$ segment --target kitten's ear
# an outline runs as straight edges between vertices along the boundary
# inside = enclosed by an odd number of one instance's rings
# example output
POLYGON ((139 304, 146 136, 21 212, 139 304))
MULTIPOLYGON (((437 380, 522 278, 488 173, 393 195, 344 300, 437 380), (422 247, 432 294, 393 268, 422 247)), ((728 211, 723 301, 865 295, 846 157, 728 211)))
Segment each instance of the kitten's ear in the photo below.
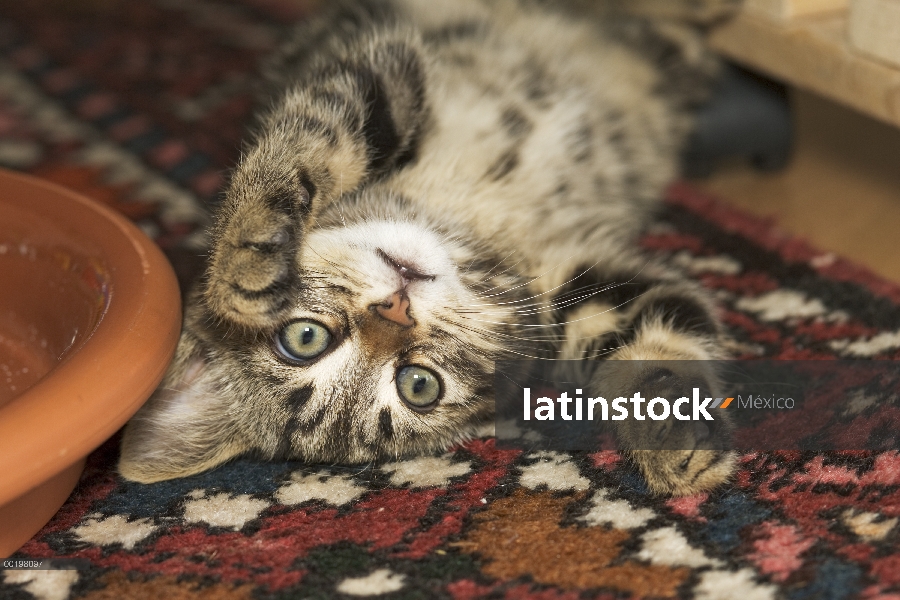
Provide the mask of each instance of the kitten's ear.
POLYGON ((209 390, 202 384, 203 360, 195 357, 186 367, 169 374, 163 384, 127 425, 122 442, 119 471, 124 478, 142 483, 149 483, 193 475, 217 466, 247 451, 247 447, 236 434, 231 420, 227 414, 227 406, 220 396, 209 390))

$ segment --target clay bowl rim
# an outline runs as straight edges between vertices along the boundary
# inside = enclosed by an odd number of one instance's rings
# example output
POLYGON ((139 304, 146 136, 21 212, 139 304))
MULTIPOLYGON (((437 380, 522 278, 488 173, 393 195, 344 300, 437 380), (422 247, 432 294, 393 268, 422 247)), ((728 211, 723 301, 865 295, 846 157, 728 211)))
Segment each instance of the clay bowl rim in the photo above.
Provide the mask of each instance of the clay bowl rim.
POLYGON ((177 280, 167 259, 156 245, 131 222, 108 207, 65 188, 30 176, 0 170, 0 201, 64 225, 65 230, 73 233, 73 215, 91 215, 77 225, 77 236, 102 250, 101 260, 109 274, 109 303, 90 334, 77 351, 69 353, 32 387, 0 408, 0 472, 4 473, 0 491, 0 507, 21 496, 89 454, 122 427, 154 391, 173 356, 181 327, 181 301, 177 280), (63 418, 46 418, 55 412, 63 418))

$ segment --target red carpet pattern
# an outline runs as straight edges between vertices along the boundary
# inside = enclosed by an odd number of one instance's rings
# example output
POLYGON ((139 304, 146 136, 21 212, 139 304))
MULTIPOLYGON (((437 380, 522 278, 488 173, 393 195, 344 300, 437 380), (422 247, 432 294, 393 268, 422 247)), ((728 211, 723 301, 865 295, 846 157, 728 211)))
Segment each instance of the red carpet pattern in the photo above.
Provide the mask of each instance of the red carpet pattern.
MULTIPOLYGON (((53 520, 18 552, 17 557, 82 559, 72 571, 0 571, 0 598, 31 600, 150 598, 256 599, 352 597, 558 599, 595 598, 900 599, 900 456, 895 452, 759 453, 743 455, 733 483, 711 494, 672 499, 651 496, 633 466, 615 452, 579 454, 498 450, 491 439, 477 440, 443 454, 362 469, 240 460, 196 477, 149 485, 128 484, 116 475, 117 438, 93 453, 76 491, 53 520)), ((289 22, 308 11, 304 4, 281 1, 154 0, 143 3, 109 0, 78 3, 44 0, 24 3, 0 2, 0 164, 66 185, 121 210, 160 243, 187 284, 201 263, 204 205, 215 201, 229 167, 236 160, 250 109, 253 66, 289 22)), ((768 223, 743 215, 680 184, 673 186, 663 213, 642 241, 717 294, 736 356, 793 359, 900 359, 900 289, 839 258, 777 233, 768 223)))

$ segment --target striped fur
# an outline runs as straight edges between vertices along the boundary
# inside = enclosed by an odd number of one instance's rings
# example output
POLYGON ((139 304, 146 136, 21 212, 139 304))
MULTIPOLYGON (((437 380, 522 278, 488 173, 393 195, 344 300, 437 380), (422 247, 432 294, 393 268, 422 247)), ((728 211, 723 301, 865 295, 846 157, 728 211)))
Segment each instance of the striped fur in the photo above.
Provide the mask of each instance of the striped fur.
MULTIPOLYGON (((657 23, 612 13, 597 23, 550 12, 537 2, 458 0, 442 4, 417 0, 359 2, 330 3, 321 19, 302 25, 263 69, 273 99, 262 114, 215 218, 207 277, 188 302, 183 335, 174 364, 160 389, 126 429, 120 470, 127 479, 149 482, 200 472, 239 454, 351 464, 438 450, 481 433, 493 418, 492 376, 494 360, 519 357, 582 359, 589 369, 607 359, 720 358, 719 329, 710 300, 695 286, 640 256, 633 243, 675 170, 678 151, 690 123, 686 112, 711 74, 708 61, 682 58, 673 39, 656 37, 657 23), (329 347, 311 361, 287 356, 277 340, 284 325, 299 321, 320 323, 330 334, 329 347), (414 406, 398 397, 398 373, 411 364, 431 370, 441 381, 441 397, 427 407, 414 406), (667 52, 648 52, 633 40, 653 40, 667 52), (690 95, 672 81, 690 76, 690 95)), ((697 451, 632 452, 652 488, 662 493, 689 493, 713 487, 729 476, 733 456, 697 445, 697 451)), ((621 430, 626 448, 646 433, 621 430)))

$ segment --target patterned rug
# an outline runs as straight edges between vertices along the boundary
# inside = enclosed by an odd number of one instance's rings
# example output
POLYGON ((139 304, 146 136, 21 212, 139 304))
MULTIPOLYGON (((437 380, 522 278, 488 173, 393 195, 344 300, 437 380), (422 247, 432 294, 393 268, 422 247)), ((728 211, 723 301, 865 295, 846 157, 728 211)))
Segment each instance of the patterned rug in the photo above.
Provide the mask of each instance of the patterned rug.
MULTIPOLYGON (((734 483, 712 493, 671 500, 650 495, 634 467, 613 451, 579 454, 498 450, 491 439, 478 440, 444 454, 362 469, 241 460, 200 476, 146 486, 124 482, 114 472, 118 441, 114 438, 93 454, 75 492, 52 521, 19 551, 17 558, 82 558, 73 570, 0 572, 0 598, 45 600, 147 598, 191 599, 384 597, 389 598, 522 598, 548 600, 585 598, 900 599, 900 456, 896 453, 756 453, 743 455, 734 483)), ((236 159, 250 109, 249 74, 289 21, 309 11, 302 3, 283 0, 173 0, 118 0, 0 2, 0 164, 66 185, 109 204, 131 217, 166 250, 184 284, 197 275, 204 203, 216 200, 225 172, 236 159)), ((795 359, 872 358, 900 360, 900 289, 837 257, 777 233, 768 223, 745 216, 679 183, 671 189, 665 211, 643 241, 717 294, 738 356, 795 359)))

